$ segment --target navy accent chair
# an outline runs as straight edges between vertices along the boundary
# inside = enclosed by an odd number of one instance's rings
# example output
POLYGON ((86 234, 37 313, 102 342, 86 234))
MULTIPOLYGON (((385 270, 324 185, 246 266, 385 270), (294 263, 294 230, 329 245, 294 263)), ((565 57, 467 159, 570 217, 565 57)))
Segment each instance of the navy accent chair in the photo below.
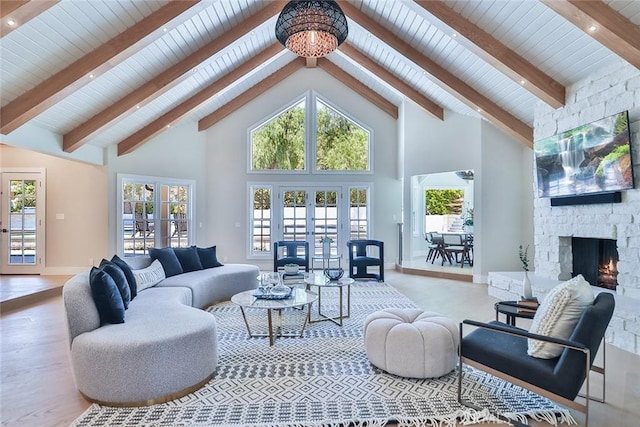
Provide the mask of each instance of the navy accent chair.
POLYGON ((281 266, 283 269, 286 264, 296 264, 305 269, 305 272, 309 272, 309 243, 306 241, 278 241, 273 243, 274 269, 276 273, 281 266), (284 253, 282 257, 278 258, 279 248, 284 246, 284 253))
POLYGON ((602 292, 596 296, 593 304, 584 311, 568 340, 533 334, 525 330, 496 321, 487 323, 465 320, 460 324, 460 344, 459 348, 460 364, 458 380, 458 402, 472 407, 475 406, 462 400, 462 367, 464 363, 520 386, 585 414, 585 427, 588 425, 589 399, 604 402, 605 392, 604 370, 606 359, 605 348, 603 344, 603 360, 602 367, 592 365, 614 310, 615 302, 613 294, 602 292), (558 344, 565 348, 559 357, 552 359, 541 359, 532 357, 527 354, 527 338, 558 344), (603 375, 602 399, 591 398, 589 375, 590 370, 603 375), (575 401, 581 388, 586 383, 584 403, 575 401), (463 337, 463 325, 477 327, 474 331, 463 337))
POLYGON ((375 279, 379 281, 384 281, 384 242, 376 240, 349 240, 347 243, 348 250, 349 270, 349 276, 354 279, 359 278, 364 278, 375 279), (368 267, 379 267, 378 274, 368 273, 368 267), (377 251, 377 257, 374 255, 377 251), (373 247, 374 249, 369 249, 373 247))

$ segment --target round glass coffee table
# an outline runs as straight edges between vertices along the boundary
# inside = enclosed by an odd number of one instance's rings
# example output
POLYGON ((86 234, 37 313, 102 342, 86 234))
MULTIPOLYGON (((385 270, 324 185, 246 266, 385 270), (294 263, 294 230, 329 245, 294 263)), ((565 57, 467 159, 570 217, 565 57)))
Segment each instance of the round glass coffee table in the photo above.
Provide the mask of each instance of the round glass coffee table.
POLYGON ((236 294, 231 297, 231 302, 240 307, 247 331, 251 338, 260 337, 269 337, 270 346, 273 346, 276 337, 302 337, 306 326, 310 318, 310 305, 318 299, 318 295, 305 289, 293 288, 290 297, 285 299, 260 299, 255 296, 257 290, 249 290, 236 294), (303 308, 307 307, 307 312, 300 332, 292 333, 284 333, 282 326, 282 311, 287 308, 303 308), (245 309, 259 309, 267 311, 267 318, 268 328, 267 332, 252 332, 247 319, 245 309), (272 311, 277 311, 277 322, 274 329, 272 311))
POLYGON ((343 320, 350 317, 350 286, 354 283, 354 279, 350 278, 342 278, 337 281, 331 281, 323 274, 311 273, 305 277, 306 290, 310 291, 312 287, 317 287, 318 293, 318 319, 311 319, 311 315, 309 315, 309 323, 314 323, 322 321, 330 321, 340 326, 343 326, 343 320), (322 291, 333 288, 338 290, 338 316, 330 316, 322 312, 322 291), (346 287, 346 312, 345 314, 344 293, 346 287))

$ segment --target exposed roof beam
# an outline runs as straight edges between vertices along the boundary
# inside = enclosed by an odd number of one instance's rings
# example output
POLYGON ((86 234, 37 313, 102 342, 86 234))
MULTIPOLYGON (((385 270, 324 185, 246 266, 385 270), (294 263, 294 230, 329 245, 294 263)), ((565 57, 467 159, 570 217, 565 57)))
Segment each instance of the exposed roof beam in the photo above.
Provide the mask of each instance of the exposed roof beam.
POLYGON ((82 146, 94 135, 106 126, 112 125, 129 113, 136 111, 136 107, 149 102, 161 95, 188 77, 190 72, 214 55, 280 12, 286 3, 286 1, 271 2, 265 7, 208 43, 203 47, 175 65, 171 67, 92 117, 66 134, 63 139, 63 151, 72 152, 82 146))
POLYGON ((207 129, 215 124, 269 89, 285 79, 298 70, 304 67, 306 62, 304 58, 297 58, 292 61, 235 98, 212 113, 199 120, 198 125, 198 130, 202 131, 207 129))
POLYGON ((443 120, 444 116, 443 108, 410 86, 402 80, 384 68, 375 61, 361 52, 355 47, 348 43, 343 43, 339 49, 348 56, 404 95, 424 108, 427 113, 438 119, 443 120))
POLYGON ((0 37, 3 37, 12 31, 30 20, 54 5, 60 1, 58 0, 49 1, 37 0, 30 1, 26 0, 16 1, 8 1, 2 0, 0 3, 0 37), (9 25, 9 20, 13 21, 14 25, 9 25))
POLYGON ((123 155, 132 152, 150 139, 156 136, 178 121, 198 108, 217 93, 257 67, 267 61, 283 49, 282 44, 276 43, 246 61, 199 92, 136 132, 119 143, 118 144, 118 155, 123 155))
POLYGON ((428 0, 413 0, 420 6, 436 18, 457 32, 462 37, 455 39, 484 60, 542 100, 554 108, 561 108, 565 103, 565 87, 537 68, 525 59, 477 26, 460 15, 440 1, 428 0))
POLYGON ((185 0, 183 1, 172 1, 88 54, 71 64, 61 71, 15 99, 0 110, 0 133, 6 134, 11 132, 45 110, 84 85, 91 81, 90 74, 97 76, 104 73, 134 53, 161 37, 164 33, 161 28, 201 0, 185 0))
POLYGON ((314 68, 316 67, 318 62, 318 58, 314 57, 309 57, 307 58, 306 59, 306 67, 309 68, 314 68))
POLYGON ((403 41, 392 32, 370 18, 350 3, 345 1, 339 4, 346 15, 365 28, 382 41, 419 66, 428 73, 443 87, 467 105, 477 110, 484 117, 504 131, 528 147, 533 147, 533 129, 525 123, 518 119, 458 78, 450 72, 403 41))
POLYGON ((354 91, 359 94, 395 119, 398 119, 398 107, 394 104, 383 97, 346 72, 330 61, 325 59, 318 62, 318 67, 325 71, 354 91))
POLYGON ((578 1, 558 0, 540 0, 547 6, 601 43, 606 47, 640 70, 640 27, 635 24, 601 1, 583 0, 578 1), (593 26, 595 30, 589 28, 593 26))

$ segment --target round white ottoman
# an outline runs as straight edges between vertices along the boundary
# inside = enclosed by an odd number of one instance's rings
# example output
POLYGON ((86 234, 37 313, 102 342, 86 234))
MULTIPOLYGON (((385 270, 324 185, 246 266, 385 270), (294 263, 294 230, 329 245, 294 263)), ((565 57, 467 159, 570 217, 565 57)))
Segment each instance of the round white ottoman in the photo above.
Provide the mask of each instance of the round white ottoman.
POLYGON ((365 321, 364 328, 365 349, 370 362, 377 367, 389 373, 404 377, 419 378, 428 378, 439 377, 448 373, 453 370, 457 362, 457 353, 459 342, 459 335, 457 326, 454 321, 437 313, 427 312, 417 309, 405 309, 389 308, 369 315, 365 321))

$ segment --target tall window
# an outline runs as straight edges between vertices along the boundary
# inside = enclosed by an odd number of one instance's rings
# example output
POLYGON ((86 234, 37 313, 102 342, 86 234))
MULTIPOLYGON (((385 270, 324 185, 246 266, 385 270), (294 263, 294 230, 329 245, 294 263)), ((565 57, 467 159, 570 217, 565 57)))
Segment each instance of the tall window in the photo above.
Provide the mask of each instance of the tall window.
POLYGON ((272 189, 268 186, 255 186, 251 188, 251 204, 253 208, 251 221, 253 225, 252 230, 252 239, 251 254, 270 253, 271 249, 272 211, 272 189))
POLYGON ((292 171, 305 172, 313 159, 315 172, 339 171, 344 172, 362 172, 371 170, 371 135, 369 131, 310 92, 306 97, 298 101, 290 107, 256 126, 250 130, 250 170, 255 171, 292 171), (313 153, 309 157, 306 153, 313 153))
POLYGON ((118 177, 120 192, 119 231, 121 252, 126 256, 134 256, 147 254, 149 248, 158 247, 186 247, 192 244, 192 193, 194 185, 192 181, 174 182, 160 178, 136 177, 119 176, 118 177))
POLYGON ((318 99, 316 99, 316 170, 339 171, 367 171, 369 167, 369 133, 353 121, 318 99))
POLYGON ((350 188, 349 220, 350 228, 350 234, 349 238, 353 240, 358 239, 367 239, 369 231, 368 226, 369 221, 368 216, 368 205, 367 201, 368 197, 368 188, 350 188))
POLYGON ((285 170, 300 171, 305 169, 305 101, 304 99, 251 131, 251 170, 285 170))

